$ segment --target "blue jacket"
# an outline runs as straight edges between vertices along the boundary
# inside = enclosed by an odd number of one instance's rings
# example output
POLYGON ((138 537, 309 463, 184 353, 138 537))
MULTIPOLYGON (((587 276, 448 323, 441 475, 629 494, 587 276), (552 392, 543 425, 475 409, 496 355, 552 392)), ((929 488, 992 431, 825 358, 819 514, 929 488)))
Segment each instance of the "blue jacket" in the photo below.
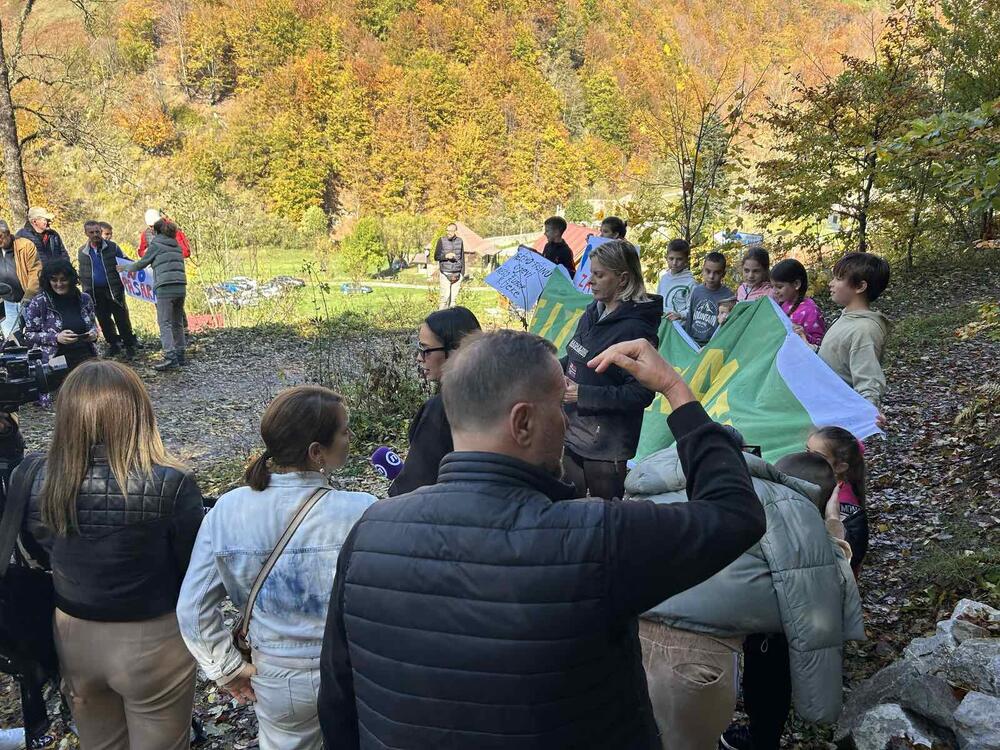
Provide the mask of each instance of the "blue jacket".
POLYGON ((319 712, 327 748, 435 748, 504 749, 606 748, 651 750, 660 746, 650 707, 637 632, 637 614, 715 573, 755 542, 764 531, 764 518, 739 451, 696 402, 669 415, 690 480, 691 503, 679 505, 572 500, 573 487, 522 461, 492 453, 454 452, 443 459, 437 484, 372 505, 354 528, 340 555, 323 648, 319 712))
MULTIPOLYGON (((272 474, 268 488, 259 492, 245 486, 224 494, 207 515, 197 537, 177 607, 178 624, 187 646, 209 678, 223 682, 243 666, 242 656, 235 648, 218 606, 228 597, 238 609, 243 607, 256 576, 299 506, 318 488, 330 486, 319 472, 272 474)), ((375 498, 367 493, 331 491, 310 511, 264 583, 252 613, 248 639, 252 647, 265 655, 318 660, 337 557, 351 527, 375 498)))

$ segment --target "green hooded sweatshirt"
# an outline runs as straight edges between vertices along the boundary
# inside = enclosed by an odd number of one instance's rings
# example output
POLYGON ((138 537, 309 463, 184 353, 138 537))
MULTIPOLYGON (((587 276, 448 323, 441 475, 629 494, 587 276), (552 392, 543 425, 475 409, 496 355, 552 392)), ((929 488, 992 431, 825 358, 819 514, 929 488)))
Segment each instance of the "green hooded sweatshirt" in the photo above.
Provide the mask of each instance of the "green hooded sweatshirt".
POLYGON ((889 319, 879 311, 873 310, 844 312, 827 332, 819 349, 819 355, 830 368, 858 393, 878 408, 886 390, 886 380, 881 364, 887 339, 891 326, 889 319))

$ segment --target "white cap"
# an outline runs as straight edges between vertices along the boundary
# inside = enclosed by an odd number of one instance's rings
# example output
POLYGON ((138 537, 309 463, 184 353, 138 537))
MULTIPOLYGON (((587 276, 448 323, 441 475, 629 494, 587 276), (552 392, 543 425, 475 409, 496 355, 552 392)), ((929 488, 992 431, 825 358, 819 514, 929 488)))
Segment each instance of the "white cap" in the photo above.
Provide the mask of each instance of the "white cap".
POLYGON ((158 209, 150 208, 145 211, 144 218, 147 226, 151 227, 163 217, 158 209))

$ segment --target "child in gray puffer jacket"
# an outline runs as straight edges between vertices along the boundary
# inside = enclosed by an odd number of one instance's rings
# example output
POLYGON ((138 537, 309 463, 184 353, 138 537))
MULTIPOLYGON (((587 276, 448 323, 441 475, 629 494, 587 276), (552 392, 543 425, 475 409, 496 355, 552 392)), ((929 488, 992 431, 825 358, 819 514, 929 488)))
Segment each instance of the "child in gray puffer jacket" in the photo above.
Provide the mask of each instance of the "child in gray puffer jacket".
MULTIPOLYGON (((640 618, 640 634, 651 702, 665 745, 674 750, 713 748, 732 717, 736 701, 738 658, 747 635, 774 634, 787 638, 792 697, 796 711, 805 721, 834 722, 840 713, 842 698, 842 658, 844 641, 865 639, 859 594, 846 557, 828 532, 813 498, 828 497, 830 490, 784 474, 757 456, 743 454, 767 519, 767 530, 760 542, 710 579, 659 604, 640 618)), ((629 473, 625 486, 629 497, 663 503, 686 502, 685 479, 674 446, 647 457, 629 473)))

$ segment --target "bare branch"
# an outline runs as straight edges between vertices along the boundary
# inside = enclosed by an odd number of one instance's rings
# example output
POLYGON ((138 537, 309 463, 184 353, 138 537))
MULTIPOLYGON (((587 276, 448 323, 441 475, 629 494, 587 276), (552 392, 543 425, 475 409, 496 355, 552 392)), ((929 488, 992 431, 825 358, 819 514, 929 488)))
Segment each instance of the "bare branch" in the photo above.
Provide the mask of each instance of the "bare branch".
POLYGON ((33 9, 35 0, 25 0, 25 4, 19 17, 15 38, 15 44, 10 63, 11 67, 15 67, 21 56, 23 43, 23 37, 28 19, 33 9))

